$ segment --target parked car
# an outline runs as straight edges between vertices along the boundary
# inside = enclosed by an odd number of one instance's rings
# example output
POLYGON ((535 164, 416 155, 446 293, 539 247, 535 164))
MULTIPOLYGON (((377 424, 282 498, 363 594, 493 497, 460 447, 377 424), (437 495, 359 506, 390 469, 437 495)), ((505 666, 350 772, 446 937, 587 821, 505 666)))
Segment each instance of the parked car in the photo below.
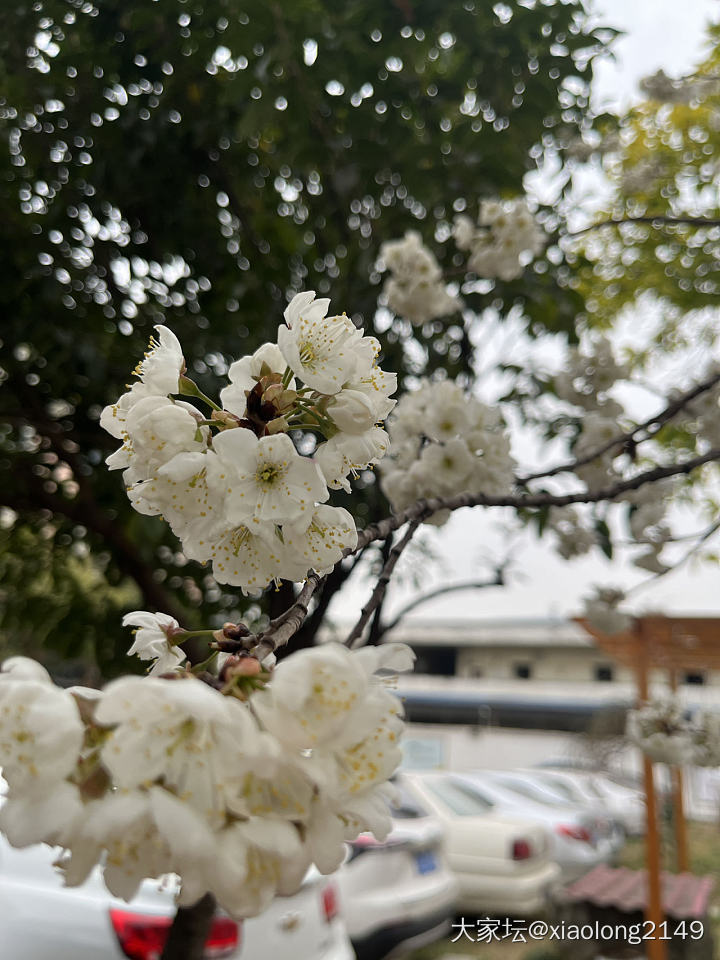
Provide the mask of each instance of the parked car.
POLYGON ((530 783, 533 788, 539 788, 545 796, 562 804, 574 805, 590 813, 594 819, 594 830, 595 836, 610 847, 612 857, 617 857, 625 842, 625 830, 623 825, 612 813, 608 806, 582 778, 555 778, 546 771, 530 769, 509 771, 524 785, 530 783))
POLYGON ((608 775, 598 771, 580 772, 565 770, 548 770, 543 771, 549 774, 558 774, 587 783, 589 788, 605 803, 608 810, 624 827, 627 834, 633 836, 644 835, 646 827, 646 802, 643 790, 632 787, 619 782, 608 775))
POLYGON ((559 878, 559 867, 550 858, 551 845, 546 829, 539 823, 498 816, 490 803, 486 802, 468 785, 445 773, 405 773, 401 780, 407 791, 418 802, 441 820, 445 829, 445 848, 449 865, 457 879, 459 887, 457 907, 460 911, 479 911, 501 915, 534 915, 544 912, 552 900, 559 878))
POLYGON ((359 960, 379 960, 392 953, 416 948, 437 941, 450 931, 457 897, 457 883, 447 864, 443 848, 443 830, 441 822, 435 818, 403 789, 399 787, 399 804, 392 809, 394 827, 385 842, 380 843, 370 834, 362 834, 351 844, 348 859, 336 876, 340 890, 347 929, 359 960))
MULTIPOLYGON (((146 881, 130 904, 110 896, 97 869, 84 884, 76 888, 64 888, 60 874, 53 866, 58 851, 42 844, 15 850, 0 834, 0 933, 1 955, 11 960, 153 960, 158 960, 174 911, 172 882, 146 881)), ((216 915, 207 944, 207 958, 245 960, 354 960, 354 954, 339 909, 339 897, 334 879, 323 878, 316 872, 308 876, 301 890, 292 897, 276 899, 264 914, 239 925, 226 916, 216 915)))
POLYGON ((587 772, 574 772, 543 769, 529 771, 537 780, 548 785, 573 802, 584 803, 601 815, 609 816, 618 824, 626 835, 641 835, 645 832, 646 816, 645 800, 641 793, 622 786, 601 775, 587 772))
POLYGON ((568 882, 582 876, 599 864, 611 860, 614 852, 610 844, 600 839, 595 816, 577 805, 559 801, 541 790, 523 789, 522 783, 489 771, 476 771, 455 776, 476 790, 477 794, 499 814, 542 823, 551 834, 551 857, 560 869, 563 882, 568 882))

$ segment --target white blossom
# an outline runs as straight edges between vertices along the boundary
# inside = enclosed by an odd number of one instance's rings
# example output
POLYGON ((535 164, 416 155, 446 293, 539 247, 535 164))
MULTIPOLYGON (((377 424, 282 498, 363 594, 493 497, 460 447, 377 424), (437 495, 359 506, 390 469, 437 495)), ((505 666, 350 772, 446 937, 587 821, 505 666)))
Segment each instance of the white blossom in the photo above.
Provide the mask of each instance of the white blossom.
MULTIPOLYGON (((404 395, 388 422, 391 444, 390 453, 381 466, 381 487, 396 512, 400 512, 418 499, 450 496, 461 493, 500 495, 509 490, 513 482, 514 465, 510 452, 510 443, 500 414, 488 408, 451 381, 421 381, 418 391, 404 395)), ((449 512, 442 509, 423 522, 441 526, 449 517, 449 512)))
POLYGON ((453 233, 458 248, 469 252, 468 268, 482 277, 510 281, 520 276, 528 262, 540 253, 546 241, 545 234, 537 224, 523 197, 508 201, 485 201, 481 203, 477 226, 465 214, 456 218, 453 233))
POLYGON ((76 703, 71 694, 42 679, 28 679, 22 676, 27 670, 17 670, 17 660, 8 672, 0 673, 0 764, 5 779, 12 789, 29 793, 41 793, 55 782, 68 776, 75 767, 83 738, 83 727, 76 703))
POLYGON ((158 339, 151 337, 150 343, 143 360, 137 366, 135 372, 148 392, 159 396, 179 393, 179 379, 186 367, 181 346, 175 335, 167 326, 156 324, 155 329, 159 335, 158 339))
POLYGON ((244 525, 229 527, 223 523, 209 531, 203 521, 195 521, 188 529, 183 548, 189 558, 199 560, 211 560, 213 576, 218 582, 240 587, 243 592, 252 595, 259 595, 272 581, 281 579, 284 556, 286 547, 273 524, 262 524, 252 529, 244 525))
POLYGON ((354 435, 363 433, 373 427, 378 419, 376 409, 372 402, 371 397, 360 391, 352 389, 343 389, 333 397, 327 407, 327 411, 335 424, 343 432, 354 435))
POLYGON ((126 419, 131 408, 139 401, 150 396, 165 397, 179 392, 179 380, 185 369, 185 363, 180 343, 170 329, 163 325, 155 325, 160 339, 152 338, 143 360, 139 362, 134 372, 139 379, 116 403, 108 406, 102 411, 100 425, 118 439, 124 439, 126 432, 126 419))
POLYGON ((389 437, 383 428, 374 427, 364 433, 358 435, 338 434, 316 448, 315 459, 322 472, 328 487, 335 489, 342 488, 349 492, 350 484, 347 477, 381 460, 386 454, 389 447, 389 437))
POLYGON ((676 700, 669 698, 657 698, 628 713, 627 728, 627 738, 656 762, 682 765, 692 759, 694 751, 693 744, 693 726, 680 704, 676 700))
POLYGON ((326 500, 329 494, 320 470, 313 460, 298 454, 290 437, 284 433, 258 439, 250 430, 240 428, 223 431, 213 439, 213 456, 208 459, 207 483, 211 494, 224 500, 224 513, 229 525, 243 524, 258 532, 264 523, 310 522, 316 502, 326 500))
POLYGON ((308 526, 303 523, 298 526, 287 524, 283 527, 283 536, 286 552, 281 568, 281 576, 287 579, 302 580, 306 577, 308 570, 312 569, 321 574, 328 573, 342 557, 345 550, 353 550, 357 544, 357 531, 354 519, 347 510, 323 504, 317 507, 308 526))
POLYGON ((146 611, 134 611, 125 615, 122 622, 123 626, 135 626, 135 639, 127 654, 136 655, 142 660, 155 660, 149 671, 149 676, 171 671, 186 659, 185 651, 173 641, 180 638, 185 632, 174 618, 162 613, 153 614, 146 611))
POLYGON ((585 616, 592 626, 604 633, 611 635, 631 630, 633 625, 633 618, 620 610, 619 606, 625 598, 625 593, 621 590, 614 588, 602 588, 596 587, 594 595, 584 600, 585 616))
POLYGON ((109 469, 123 469, 127 487, 154 476, 159 468, 179 453, 202 451, 207 447, 207 428, 200 426, 191 406, 182 402, 175 402, 166 397, 149 396, 141 399, 129 409, 126 419, 122 446, 105 460, 109 469))
POLYGON ((258 728, 246 706, 233 698, 222 696, 201 681, 191 678, 172 681, 153 678, 125 677, 109 683, 95 712, 95 722, 112 727, 112 734, 101 748, 101 758, 119 788, 129 790, 160 781, 210 822, 223 823, 228 795, 237 789, 246 765, 252 764, 261 752, 262 742, 258 728))
POLYGON ((159 467, 154 476, 133 485, 128 491, 129 500, 138 512, 150 515, 160 514, 167 520, 176 536, 184 540, 194 520, 206 531, 219 517, 219 505, 211 500, 207 482, 207 469, 208 461, 207 450, 195 452, 181 452, 159 467))
POLYGON ((403 239, 386 242, 381 245, 380 254, 381 261, 390 272, 390 276, 386 279, 383 290, 390 309, 414 324, 420 324, 433 319, 447 316, 458 311, 462 305, 458 297, 449 293, 442 277, 442 271, 434 255, 423 243, 419 232, 410 230, 406 232, 403 239))
POLYGON ((644 552, 638 555, 634 556, 632 561, 635 566, 657 575, 666 573, 671 568, 658 558, 663 546, 662 544, 653 544, 644 552))
MULTIPOLYGON (((296 891, 312 861, 322 870, 333 870, 345 856, 344 843, 368 828, 382 839, 390 828, 386 781, 400 761, 401 703, 375 674, 411 667, 413 654, 397 644, 354 652, 335 644, 294 653, 274 669, 270 684, 236 698, 229 682, 222 692, 194 678, 126 677, 112 682, 102 691, 63 691, 55 688, 39 666, 14 658, 0 675, 0 751, 10 791, 0 821, 13 844, 48 842, 65 848, 59 864, 69 885, 81 884, 98 864, 110 893, 129 900, 145 878, 173 874, 180 876, 179 903, 188 906, 209 890, 233 917, 248 917, 264 909, 275 895, 296 891), (42 789, 28 776, 25 760, 16 761, 5 740, 9 731, 42 765, 42 789), (11 708, 22 704, 19 726, 11 708)), ((129 616, 142 630, 145 651, 175 627, 167 615, 138 611, 129 616)))
POLYGON ((351 380, 357 365, 357 359, 354 347, 362 335, 349 318, 345 315, 326 318, 330 300, 323 299, 315 300, 313 291, 296 294, 284 312, 286 323, 278 328, 278 345, 288 365, 299 378, 312 388, 322 393, 330 395, 337 393, 343 385, 351 380))
MULTIPOLYGON (((576 440, 573 452, 578 459, 588 456, 618 437, 622 432, 615 419, 605 416, 599 412, 591 411, 582 419, 580 436, 576 440)), ((577 465, 574 470, 590 490, 605 487, 617 477, 614 462, 622 448, 615 445, 586 463, 577 465)))

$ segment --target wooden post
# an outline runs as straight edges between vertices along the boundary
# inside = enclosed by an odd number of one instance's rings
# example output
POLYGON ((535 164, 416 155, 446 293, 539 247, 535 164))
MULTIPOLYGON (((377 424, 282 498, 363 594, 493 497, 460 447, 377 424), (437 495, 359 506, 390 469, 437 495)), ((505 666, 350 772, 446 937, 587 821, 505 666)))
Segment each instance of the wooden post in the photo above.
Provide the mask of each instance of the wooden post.
MULTIPOLYGON (((673 816, 676 848, 676 867, 678 872, 689 872, 689 856, 688 851, 687 828, 684 806, 684 794, 683 771, 681 766, 675 765, 671 767, 673 816)), ((677 672, 672 668, 669 673, 670 688, 673 694, 677 694, 677 672)))
MULTIPOLYGON (((646 920, 653 924, 654 936, 646 941, 647 960, 667 960, 667 942, 660 939, 662 929, 661 925, 664 919, 662 905, 660 852, 660 838, 658 828, 655 789, 652 760, 643 753, 644 780, 646 799, 646 838, 647 898, 646 920)), ((639 701, 647 701, 649 692, 648 677, 648 658, 647 639, 643 630, 642 619, 637 619, 635 628, 637 652, 637 682, 639 701)))

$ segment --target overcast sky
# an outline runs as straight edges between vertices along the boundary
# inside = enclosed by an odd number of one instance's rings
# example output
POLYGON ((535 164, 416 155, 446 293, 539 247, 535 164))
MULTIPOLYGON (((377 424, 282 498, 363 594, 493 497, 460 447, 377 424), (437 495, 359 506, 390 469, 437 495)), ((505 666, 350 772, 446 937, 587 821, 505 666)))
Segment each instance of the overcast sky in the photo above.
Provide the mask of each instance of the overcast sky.
MULTIPOLYGON (((638 81, 662 68, 670 75, 680 75, 691 70, 704 52, 704 34, 707 23, 720 17, 720 0, 596 0, 592 6, 600 21, 625 31, 618 43, 616 61, 599 64, 596 69, 595 105, 620 111, 639 96, 638 81)), ((527 534, 513 549, 514 560, 510 586, 450 595, 421 606, 415 615, 427 619, 521 617, 577 614, 593 583, 615 584, 627 587, 645 579, 647 575, 627 564, 611 563, 595 556, 570 563, 563 562, 551 548, 527 534)), ((483 559, 503 556, 507 542, 501 528, 501 511, 459 510, 434 538, 434 549, 442 557, 431 576, 430 587, 481 576, 485 570, 483 559)), ((632 606, 637 611, 653 609, 671 612, 720 614, 720 569, 715 566, 700 567, 688 565, 636 594, 632 606)), ((329 614, 337 621, 351 621, 369 594, 367 583, 350 584, 333 605, 329 614)), ((387 599, 389 614, 417 593, 409 585, 392 587, 387 599)))

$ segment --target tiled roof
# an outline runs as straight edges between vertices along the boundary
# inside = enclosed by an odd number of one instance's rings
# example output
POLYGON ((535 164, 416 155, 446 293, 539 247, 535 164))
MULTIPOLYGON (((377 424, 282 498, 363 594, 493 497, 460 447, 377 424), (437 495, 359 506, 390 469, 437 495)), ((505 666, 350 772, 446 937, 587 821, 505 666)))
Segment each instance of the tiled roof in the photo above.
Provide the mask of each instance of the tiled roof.
MULTIPOLYGON (((646 904, 647 894, 646 871, 600 865, 566 888, 566 896, 573 902, 587 902, 599 907, 612 907, 628 913, 643 910, 646 904)), ((690 873, 673 874, 662 872, 661 879, 663 910, 666 915, 677 920, 704 917, 707 911, 708 902, 714 883, 713 876, 696 876, 690 873)))

